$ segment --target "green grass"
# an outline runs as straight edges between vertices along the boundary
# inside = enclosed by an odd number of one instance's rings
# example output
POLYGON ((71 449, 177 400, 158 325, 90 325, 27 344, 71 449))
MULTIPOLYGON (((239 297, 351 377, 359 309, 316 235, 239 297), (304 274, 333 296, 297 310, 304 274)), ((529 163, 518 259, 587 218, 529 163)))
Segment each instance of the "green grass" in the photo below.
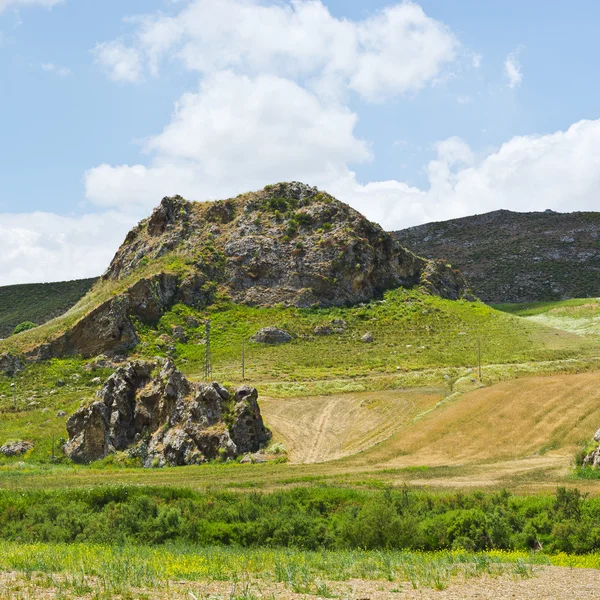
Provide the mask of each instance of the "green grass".
MULTIPOLYGON (((356 307, 327 309, 257 308, 235 305, 219 305, 197 316, 198 323, 209 316, 212 325, 211 344, 214 377, 226 381, 240 381, 242 344, 245 340, 246 377, 251 381, 264 384, 282 382, 288 385, 300 382, 380 376, 433 369, 474 367, 478 360, 478 341, 481 345, 482 364, 491 365, 573 359, 600 355, 600 342, 537 325, 493 309, 481 303, 446 300, 417 291, 399 289, 386 294, 383 300, 356 307), (266 346, 247 341, 260 328, 270 325, 280 327, 293 334, 294 340, 284 346, 266 346), (344 333, 327 336, 314 336, 315 326, 330 323, 332 319, 344 319, 349 325, 344 333), (360 337, 370 331, 376 340, 371 344, 361 343, 360 337)), ((160 320, 157 328, 141 327, 141 336, 146 345, 142 352, 150 356, 165 354, 169 350, 187 374, 194 376, 202 373, 205 351, 203 343, 204 326, 193 329, 186 326, 188 317, 195 314, 189 307, 177 306, 160 320), (159 336, 170 334, 174 324, 188 330, 189 344, 165 343, 159 336)), ((354 391, 351 380, 349 391, 354 391)))
POLYGON ((510 304, 508 303, 491 305, 497 310, 518 316, 524 317, 535 316, 547 313, 551 311, 556 313, 570 316, 575 318, 579 317, 581 318, 600 314, 600 300, 596 298, 577 298, 568 300, 556 301, 533 302, 517 304, 510 304))
POLYGON ((498 310, 524 318, 531 322, 583 336, 598 336, 600 332, 600 298, 588 298, 586 299, 575 299, 551 302, 538 302, 522 304, 506 304, 494 305, 498 310))
POLYGON ((111 598, 118 594, 125 598, 140 597, 141 589, 168 595, 174 592, 173 582, 180 582, 177 590, 195 597, 190 584, 197 582, 220 582, 231 598, 255 598, 254 593, 277 585, 291 592, 337 598, 334 593, 353 579, 395 583, 401 587, 445 589, 454 579, 507 574, 521 578, 532 577, 535 566, 551 564, 553 559, 544 555, 516 552, 495 552, 476 554, 466 552, 416 553, 409 552, 327 551, 310 552, 287 549, 200 548, 189 546, 156 549, 145 547, 90 545, 79 544, 73 545, 0 543, 0 570, 23 574, 18 583, 22 589, 58 589, 62 598, 74 598, 81 594, 94 594, 93 598, 111 598))
MULTIPOLYGON (((260 308, 222 304, 201 312, 179 304, 163 316, 156 327, 137 324, 142 342, 136 356, 149 358, 170 355, 182 371, 192 379, 202 379, 205 355, 203 320, 209 316, 212 323, 211 342, 214 380, 235 386, 241 384, 241 352, 245 342, 245 381, 257 387, 260 395, 283 398, 414 387, 460 387, 460 379, 477 377, 478 341, 481 345, 482 376, 487 384, 515 377, 548 373, 571 373, 600 369, 600 342, 591 336, 584 337, 548 328, 496 310, 477 302, 449 301, 414 290, 395 290, 386 294, 384 299, 361 306, 328 309, 260 308), (268 346, 249 342, 250 337, 261 328, 270 325, 282 327, 295 336, 292 342, 283 346, 268 346), (348 325, 344 332, 328 336, 314 336, 315 326, 330 323, 332 319, 344 319, 348 325), (175 325, 183 327, 188 339, 185 344, 169 337, 175 325), (367 345, 359 340, 367 330, 373 333, 375 341, 367 345)), ((66 436, 65 417, 56 416, 60 410, 70 414, 83 402, 91 400, 99 386, 91 381, 98 376, 103 381, 112 371, 105 369, 88 369, 83 359, 69 358, 31 365, 13 379, 0 375, 0 445, 20 438, 34 441, 34 450, 23 458, 0 459, 0 464, 17 462, 44 463, 52 460, 52 444, 54 439, 54 460, 65 460, 57 449, 66 436)), ((113 293, 100 285, 91 293, 100 295, 113 293)), ((14 337, 21 338, 37 331, 33 330, 14 337)))
POLYGON ((92 278, 65 282, 15 285, 0 287, 0 338, 9 337, 16 326, 25 321, 30 321, 40 325, 64 313, 69 309, 87 293, 96 280, 92 278))

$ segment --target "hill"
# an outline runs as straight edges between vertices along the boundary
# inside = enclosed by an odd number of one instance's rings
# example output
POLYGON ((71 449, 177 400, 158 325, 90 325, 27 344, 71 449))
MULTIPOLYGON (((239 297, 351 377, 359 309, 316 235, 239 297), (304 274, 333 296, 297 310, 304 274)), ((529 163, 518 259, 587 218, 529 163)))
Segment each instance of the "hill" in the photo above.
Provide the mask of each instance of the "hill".
POLYGON ((91 288, 97 280, 96 278, 61 282, 14 285, 0 287, 0 339, 11 335, 15 327, 22 322, 29 321, 41 325, 67 311, 81 299, 91 288))
POLYGON ((262 190, 217 202, 189 202, 178 196, 164 199, 154 213, 130 231, 104 276, 71 312, 47 326, 15 336, 10 347, 34 360, 70 355, 92 356, 104 352, 126 353, 140 343, 135 322, 154 324, 173 306, 179 303, 196 308, 204 308, 223 300, 254 306, 326 307, 358 304, 380 297, 389 289, 420 287, 432 294, 454 299, 470 296, 462 274, 442 262, 423 259, 406 250, 388 234, 347 205, 313 187, 293 182, 268 186, 262 190))
POLYGON ((422 256, 441 258, 449 261, 467 277, 476 295, 486 302, 493 303, 507 302, 516 303, 600 296, 600 212, 555 213, 551 211, 524 213, 501 210, 490 213, 418 226, 395 232, 394 236, 402 245, 422 256))

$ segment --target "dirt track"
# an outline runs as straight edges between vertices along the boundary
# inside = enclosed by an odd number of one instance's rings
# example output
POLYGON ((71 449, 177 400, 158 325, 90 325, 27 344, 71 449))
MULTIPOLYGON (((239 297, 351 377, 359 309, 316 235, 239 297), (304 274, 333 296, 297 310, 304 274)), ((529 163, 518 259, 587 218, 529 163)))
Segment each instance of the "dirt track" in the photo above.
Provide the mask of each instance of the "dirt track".
POLYGON ((359 452, 388 438, 422 412, 434 406, 443 396, 442 390, 435 389, 397 390, 287 399, 261 399, 261 410, 267 423, 285 443, 291 463, 315 463, 331 460, 359 452))

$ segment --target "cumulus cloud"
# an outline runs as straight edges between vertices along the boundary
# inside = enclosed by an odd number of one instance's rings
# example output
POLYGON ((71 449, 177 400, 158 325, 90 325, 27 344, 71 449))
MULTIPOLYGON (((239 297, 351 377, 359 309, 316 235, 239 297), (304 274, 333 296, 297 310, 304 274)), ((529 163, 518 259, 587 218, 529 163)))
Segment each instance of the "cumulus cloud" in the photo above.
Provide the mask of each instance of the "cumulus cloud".
POLYGON ((102 69, 106 71, 109 77, 114 81, 134 83, 141 81, 143 74, 143 70, 142 55, 137 49, 130 47, 119 41, 112 41, 99 44, 94 48, 93 52, 96 62, 102 69))
POLYGON ((516 88, 521 84, 523 77, 521 65, 519 59, 519 50, 516 50, 508 55, 505 61, 504 66, 505 74, 508 81, 508 87, 512 89, 516 88))
POLYGON ((6 9, 10 7, 33 6, 38 6, 50 8, 55 5, 60 3, 65 0, 0 0, 0 13, 6 9))
POLYGON ((68 217, 42 212, 36 212, 29 214, 0 214, 0 285, 75 279, 96 276, 105 270, 129 228, 135 223, 135 218, 114 212, 78 217, 68 217))
POLYGON ((437 158, 428 164, 429 187, 423 190, 412 188, 401 182, 394 181, 371 183, 361 186, 351 173, 345 180, 332 182, 331 190, 389 230, 414 225, 503 209, 518 211, 540 211, 551 209, 561 212, 577 210, 596 210, 600 189, 600 120, 584 120, 574 124, 567 130, 545 135, 517 136, 504 143, 498 150, 477 158, 469 146, 458 138, 452 138, 437 145, 437 158))
POLYGON ((72 75, 72 71, 67 67, 62 66, 58 66, 53 63, 42 63, 41 68, 43 71, 56 74, 59 78, 64 78, 68 77, 72 75))
POLYGON ((358 117, 347 108, 335 102, 325 102, 290 80, 272 76, 251 77, 225 72, 203 80, 198 92, 185 94, 177 103, 171 123, 159 134, 146 140, 145 149, 156 156, 151 165, 116 166, 102 165, 87 172, 85 178, 87 199, 100 206, 122 206, 126 204, 154 204, 158 193, 165 195, 177 192, 198 199, 213 198, 240 192, 240 185, 249 189, 279 180, 294 179, 313 181, 331 180, 341 173, 345 173, 347 164, 369 160, 372 156, 368 145, 355 137, 353 131, 358 117))
POLYGON ((407 2, 388 7, 361 21, 334 18, 321 0, 296 0, 290 3, 265 5, 258 0, 194 0, 184 6, 176 16, 148 15, 137 19, 138 26, 132 44, 126 48, 121 42, 110 42, 97 47, 98 56, 111 55, 103 64, 114 79, 124 79, 119 73, 126 69, 123 64, 135 60, 136 81, 143 66, 156 76, 165 61, 177 61, 187 69, 205 74, 231 69, 251 75, 268 74, 296 79, 301 77, 310 80, 311 85, 323 93, 336 93, 341 89, 353 90, 368 100, 379 101, 387 97, 416 91, 435 79, 446 64, 454 60, 460 45, 453 33, 441 23, 426 15, 419 5, 407 2))

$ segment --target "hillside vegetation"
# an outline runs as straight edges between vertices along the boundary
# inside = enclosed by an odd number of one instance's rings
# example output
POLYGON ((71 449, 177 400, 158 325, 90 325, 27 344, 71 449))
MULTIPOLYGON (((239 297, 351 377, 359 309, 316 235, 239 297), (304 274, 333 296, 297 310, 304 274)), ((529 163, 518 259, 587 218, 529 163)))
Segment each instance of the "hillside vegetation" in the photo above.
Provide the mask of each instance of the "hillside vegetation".
POLYGON ((28 321, 41 325, 67 311, 74 305, 88 292, 95 282, 95 278, 62 282, 14 285, 0 287, 0 338, 5 338, 12 334, 16 326, 23 322, 28 321))
POLYGON ((401 244, 419 255, 444 259, 462 271, 472 285, 474 293, 489 303, 509 302, 516 303, 600 296, 600 212, 578 212, 563 214, 550 211, 543 212, 521 213, 501 210, 485 214, 422 225, 395 232, 395 237, 401 244))

